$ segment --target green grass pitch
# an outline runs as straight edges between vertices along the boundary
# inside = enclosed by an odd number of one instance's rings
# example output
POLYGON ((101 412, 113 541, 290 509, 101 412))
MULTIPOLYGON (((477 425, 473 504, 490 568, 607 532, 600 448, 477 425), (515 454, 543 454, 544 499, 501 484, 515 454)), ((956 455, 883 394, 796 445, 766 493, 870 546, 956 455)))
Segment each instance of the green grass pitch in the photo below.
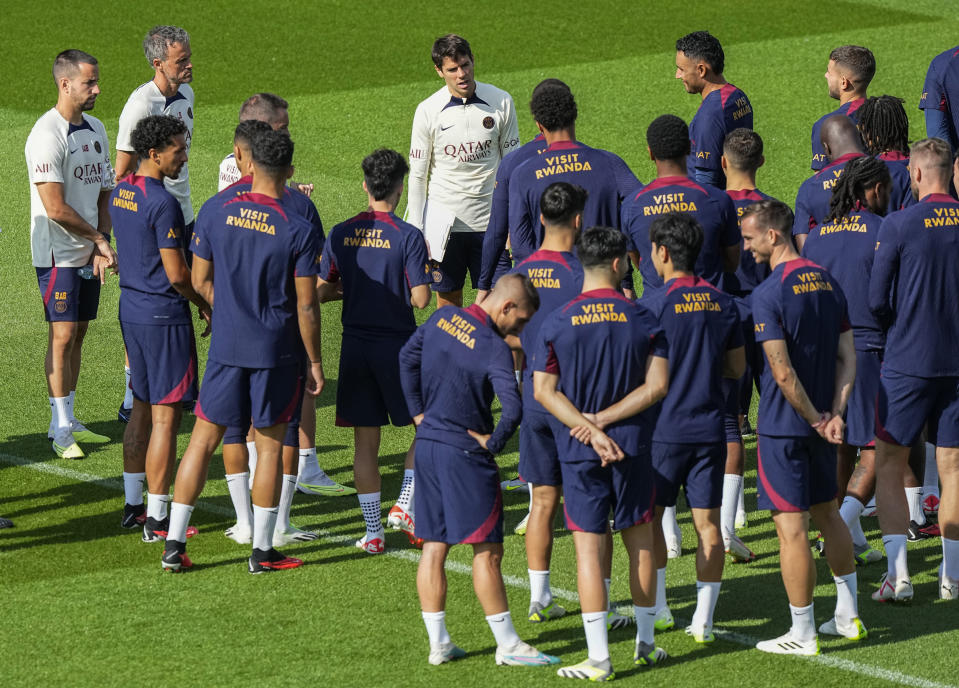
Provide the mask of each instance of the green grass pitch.
MULTIPOLYGON (((296 497, 294 522, 322 533, 322 539, 287 549, 308 564, 296 571, 252 578, 245 570, 246 549, 221 536, 233 519, 220 464, 214 458, 210 480, 192 521, 201 531, 189 546, 197 568, 185 577, 161 574, 158 548, 119 528, 122 429, 114 417, 122 391, 122 353, 115 279, 103 291, 99 320, 90 329, 78 395, 79 416, 94 429, 116 438, 78 462, 56 460, 44 436, 48 415, 42 365, 46 334, 29 252, 29 200, 22 146, 35 120, 56 101, 49 71, 54 54, 67 47, 83 48, 100 58, 103 92, 94 111, 115 141, 118 115, 130 91, 153 76, 139 47, 147 28, 160 22, 182 25, 193 35, 197 119, 190 166, 196 208, 214 192, 218 161, 229 151, 239 103, 256 90, 275 91, 290 100, 298 179, 316 183, 315 200, 328 227, 364 208, 359 162, 372 149, 385 145, 406 153, 414 106, 439 86, 428 55, 433 38, 451 30, 467 36, 476 51, 477 77, 511 91, 518 106, 523 141, 535 133, 526 105, 532 87, 546 76, 564 79, 578 97, 580 140, 621 154, 644 183, 654 175, 643 144, 646 124, 665 111, 690 119, 699 101, 673 79, 674 39, 692 30, 708 29, 721 39, 727 55, 726 77, 750 95, 767 152, 759 187, 790 203, 808 170, 810 125, 833 107, 822 76, 830 49, 847 42, 867 45, 877 56, 878 72, 869 93, 904 96, 916 139, 925 133, 917 103, 929 59, 957 42, 959 21, 953 7, 935 0, 814 0, 798 4, 755 0, 703 3, 626 2, 480 3, 209 2, 123 3, 19 3, 3 0, 0 58, 6 76, 0 108, 0 229, 0 515, 14 518, 17 528, 0 532, 0 675, 5 686, 247 685, 275 681, 287 685, 545 685, 559 681, 552 670, 495 667, 494 645, 470 586, 468 548, 454 548, 449 573, 448 624, 453 637, 470 655, 456 664, 431 668, 414 585, 417 554, 400 534, 388 534, 388 556, 368 557, 351 546, 363 530, 355 498, 296 497)), ((754 640, 779 635, 789 624, 772 522, 755 510, 755 448, 749 447, 747 483, 750 525, 741 535, 760 557, 753 565, 728 565, 715 621, 724 631, 714 645, 701 649, 678 630, 657 636, 671 657, 663 667, 645 673, 631 667, 633 631, 611 633, 612 661, 626 685, 703 685, 706 680, 743 686, 941 686, 959 682, 957 607, 936 600, 937 540, 909 548, 917 598, 910 609, 881 606, 867 599, 884 564, 860 568, 860 609, 871 636, 860 645, 824 639, 822 657, 810 661, 764 655, 748 647, 754 640)), ((578 609, 571 537, 558 529, 552 579, 571 616, 539 627, 524 621, 528 599, 523 541, 511 529, 525 515, 525 500, 507 494, 504 572, 519 634, 547 651, 578 662, 585 649, 578 609)), ((330 382, 318 403, 318 447, 322 464, 337 480, 351 482, 351 433, 332 425, 340 331, 338 303, 325 307, 324 357, 330 382)), ((695 602, 694 536, 688 514, 680 514, 687 554, 669 564, 669 601, 677 617, 688 620, 695 602)), ((410 429, 385 431, 382 463, 385 506, 398 490, 410 429)), ((816 617, 820 623, 832 613, 833 587, 825 562, 817 561, 816 617)), ((620 604, 628 599, 622 548, 616 551, 612 597, 620 604)), ((518 459, 515 439, 499 460, 504 477, 512 476, 518 459)), ((876 521, 865 520, 870 539, 878 545, 876 521)), ((181 453, 193 423, 182 427, 181 453)))

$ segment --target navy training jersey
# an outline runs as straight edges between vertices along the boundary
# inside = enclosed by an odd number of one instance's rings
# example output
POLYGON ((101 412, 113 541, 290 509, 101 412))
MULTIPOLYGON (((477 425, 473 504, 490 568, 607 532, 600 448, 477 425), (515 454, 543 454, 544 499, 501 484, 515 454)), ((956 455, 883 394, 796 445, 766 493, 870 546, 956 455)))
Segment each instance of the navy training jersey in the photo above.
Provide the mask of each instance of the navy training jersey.
POLYGON ((520 337, 523 350, 527 357, 523 371, 523 402, 524 410, 547 411, 533 398, 532 369, 529 364, 534 353, 540 328, 548 315, 574 298, 581 292, 584 276, 581 264, 572 252, 560 252, 539 249, 510 272, 526 275, 535 286, 540 299, 539 308, 524 328, 520 337))
POLYGON ((721 165, 724 141, 727 134, 737 128, 753 129, 753 110, 750 102, 744 91, 731 84, 727 83, 703 98, 695 115, 689 125, 690 149, 687 159, 687 175, 695 180, 697 168, 719 174, 720 178, 724 178, 721 165))
POLYGON ((669 281, 663 290, 642 302, 658 319, 669 344, 669 390, 662 404, 652 439, 659 442, 701 444, 724 441, 722 371, 726 352, 744 345, 740 316, 733 298, 699 277, 680 277, 669 281))
POLYGON ((130 174, 119 182, 111 194, 109 210, 116 242, 120 289, 119 318, 123 322, 137 324, 189 324, 192 320, 188 302, 171 284, 163 266, 160 249, 174 249, 185 250, 185 222, 179 202, 165 187, 162 181, 149 177, 130 174))
POLYGON ((466 430, 492 434, 487 442, 489 453, 499 453, 518 426, 522 415, 522 407, 516 384, 511 351, 505 342, 493 328, 492 321, 481 307, 475 304, 466 308, 446 306, 439 309, 415 332, 402 349, 399 356, 401 382, 411 417, 423 413, 423 420, 417 429, 417 437, 437 441, 468 452, 486 453, 466 430), (502 414, 494 429, 491 406, 495 393, 502 407, 502 414))
MULTIPOLYGON (((307 220, 311 225, 318 236, 318 243, 322 247, 325 235, 321 219, 315 205, 309 196, 285 185, 284 195, 280 203, 291 212, 307 220)), ((221 197, 224 202, 230 198, 252 191, 252 175, 246 175, 218 193, 216 197, 221 197)))
MULTIPOLYGON (((740 261, 735 273, 725 273, 723 287, 726 292, 739 296, 746 296, 769 275, 770 271, 768 264, 758 264, 750 251, 743 249, 744 243, 741 239, 740 250, 740 261)), ((750 205, 761 200, 777 200, 757 189, 739 190, 726 190, 727 195, 732 199, 736 211, 737 225, 741 227, 741 219, 744 209, 750 205)))
POLYGON ((941 132, 927 131, 928 136, 941 136, 949 143, 954 151, 959 147, 959 45, 945 51, 933 58, 927 71, 919 104, 919 109, 924 111, 935 110, 943 113, 940 120, 942 128, 941 132))
POLYGON ((903 374, 922 377, 959 376, 959 358, 956 354, 956 344, 959 340, 959 225, 959 201, 945 194, 930 194, 913 206, 887 216, 880 227, 869 289, 869 305, 882 326, 887 327, 883 366, 903 374))
POLYGON ((631 250, 636 249, 640 255, 639 269, 643 278, 643 297, 663 287, 662 280, 656 272, 651 257, 650 226, 657 217, 668 212, 684 212, 696 219, 703 229, 704 241, 693 272, 715 285, 719 285, 722 274, 722 252, 724 248, 739 245, 742 241, 738 226, 736 212, 733 202, 725 192, 709 185, 701 185, 685 177, 659 177, 623 203, 623 218, 622 227, 627 236, 631 250))
POLYGON ((829 159, 823 147, 821 139, 821 127, 827 118, 837 115, 845 115, 855 123, 858 123, 858 110, 865 102, 865 98, 859 98, 847 102, 834 111, 822 116, 814 123, 811 133, 811 140, 812 158, 810 167, 814 171, 820 171, 829 164, 829 159))
POLYGON ((489 290, 492 286, 492 281, 495 274, 499 258, 505 248, 509 234, 509 179, 514 169, 527 160, 540 154, 547 148, 543 134, 538 134, 533 140, 505 155, 497 170, 494 185, 490 218, 484 238, 480 275, 476 289, 489 290))
POLYGON ((410 299, 410 289, 432 282, 429 258, 422 232, 391 213, 363 212, 333 228, 323 248, 319 276, 327 282, 343 281, 342 325, 345 333, 373 335, 384 334, 409 335, 417 328, 410 299))
POLYGON ((911 189, 911 182, 908 168, 909 162, 909 157, 897 151, 887 151, 876 156, 886 164, 893 181, 888 208, 888 212, 893 212, 912 205, 916 202, 911 189))
MULTIPOLYGON (((644 383, 648 355, 667 357, 666 338, 657 320, 645 307, 629 300, 614 289, 598 289, 583 293, 549 315, 541 326, 532 366, 534 370, 559 375, 558 388, 580 412, 596 413, 617 402, 644 383)), ((651 441, 654 417, 646 411, 609 426, 603 430, 620 446, 628 459, 636 457, 651 441)), ((568 430, 554 418, 552 424, 561 462, 601 462, 593 449, 570 437, 568 430)))
POLYGON ((603 226, 620 228, 620 208, 622 201, 642 185, 623 160, 615 154, 572 141, 562 141, 554 143, 539 155, 522 163, 512 173, 509 183, 509 221, 511 245, 515 257, 520 262, 542 244, 543 232, 540 220, 540 199, 547 186, 560 181, 582 186, 588 193, 583 215, 583 227, 603 226))
POLYGON ((803 256, 826 269, 839 284, 847 301, 848 314, 854 335, 856 349, 862 351, 875 351, 883 349, 883 335, 881 327, 869 307, 868 297, 870 277, 875 256, 879 229, 883 218, 864 209, 856 209, 837 221, 832 221, 819 225, 810 231, 802 252, 803 256))
POLYGON ((250 192, 224 200, 219 194, 206 202, 197 217, 192 245, 193 254, 214 264, 214 301, 209 359, 225 365, 261 369, 293 364, 299 360, 301 348, 296 310, 295 277, 316 276, 320 257, 319 238, 311 225, 300 216, 290 213, 275 198, 250 192))
POLYGON ((840 334, 850 329, 844 295, 837 282, 822 268, 804 257, 778 264, 769 277, 752 292, 751 299, 757 355, 763 356, 757 429, 759 434, 770 436, 803 437, 815 435, 816 431, 793 407, 779 389, 761 348, 764 341, 785 340, 792 367, 814 407, 820 411, 829 411, 832 406, 840 334))

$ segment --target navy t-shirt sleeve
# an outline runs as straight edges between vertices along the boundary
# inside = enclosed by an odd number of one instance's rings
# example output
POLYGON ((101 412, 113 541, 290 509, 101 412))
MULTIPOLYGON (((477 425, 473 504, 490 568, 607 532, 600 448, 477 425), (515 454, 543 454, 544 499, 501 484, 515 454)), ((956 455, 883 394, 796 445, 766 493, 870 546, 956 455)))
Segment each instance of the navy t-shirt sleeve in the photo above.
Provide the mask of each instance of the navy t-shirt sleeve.
POLYGON ((698 178, 699 170, 708 171, 716 171, 722 178, 720 158, 721 160, 725 131, 725 125, 721 108, 718 113, 718 118, 708 117, 711 121, 706 125, 698 128, 695 153, 696 157, 695 166, 698 178))
POLYGON ((333 244, 335 233, 331 233, 330 237, 325 241, 321 256, 319 272, 318 273, 320 278, 329 283, 333 283, 339 281, 340 275, 336 262, 336 258, 334 253, 333 244))
POLYGON ((408 233, 406 242, 405 265, 406 277, 410 288, 431 283, 431 279, 429 258, 424 236, 418 231, 408 233))
MULTIPOLYGON (((423 413, 424 406, 422 396, 421 372, 423 341, 426 325, 424 324, 415 331, 402 348, 399 354, 399 370, 402 389, 410 415, 415 416, 423 413)), ((432 317, 429 322, 433 321, 432 317)))
POLYGON ((532 353, 530 359, 527 363, 531 367, 533 371, 545 372, 553 374, 559 374, 558 364, 554 356, 552 345, 555 329, 555 316, 550 316, 542 325, 538 336, 534 344, 532 353))
POLYGON ((805 181, 798 191, 795 205, 794 218, 794 223, 792 231, 792 235, 808 234, 810 230, 810 222, 812 218, 812 214, 809 209, 807 195, 807 185, 805 181))
POLYGON ((172 196, 168 196, 161 205, 156 208, 155 215, 152 219, 152 224, 155 234, 158 249, 174 249, 183 248, 185 222, 180 205, 172 196))
POLYGON ((516 378, 513 368, 513 360, 509 348, 501 341, 494 341, 490 349, 490 359, 488 365, 488 375, 494 391, 501 403, 502 411, 500 418, 487 442, 487 451, 497 455, 503 448, 508 440, 515 432, 522 418, 522 405, 517 388, 516 378))
POLYGON ((742 239, 740 231, 737 213, 735 205, 731 198, 726 193, 721 193, 718 197, 722 222, 721 241, 723 247, 737 246, 741 245, 742 239))
POLYGON ((492 198, 490 218, 484 238, 483 244, 480 275, 477 288, 483 290, 490 290, 499 258, 505 248, 508 236, 509 224, 509 175, 513 167, 501 164, 497 171, 492 198))
POLYGON ((534 224, 539 222, 539 218, 532 218, 526 190, 521 188, 521 184, 517 183, 518 175, 525 167, 525 163, 516 169, 510 179, 509 187, 508 222, 509 234, 512 239, 514 248, 521 247, 529 247, 531 251, 536 249, 536 244, 534 224))
POLYGON ((782 328, 782 314, 781 305, 775 298, 775 292, 771 289, 763 289, 761 290, 754 290, 751 301, 753 316, 755 339, 757 343, 767 341, 785 339, 785 335, 782 328))
POLYGON ((212 261, 212 248, 209 242, 209 231, 210 223, 214 220, 215 212, 213 208, 208 203, 202 206, 197 216, 194 224, 193 237, 191 244, 191 250, 193 254, 207 261, 212 261))
POLYGON ((894 218, 887 217, 882 223, 879 230, 875 257, 870 277, 868 301, 870 309, 883 329, 888 329, 891 323, 893 315, 892 302, 892 288, 898 272, 899 258, 899 245, 898 234, 894 218))

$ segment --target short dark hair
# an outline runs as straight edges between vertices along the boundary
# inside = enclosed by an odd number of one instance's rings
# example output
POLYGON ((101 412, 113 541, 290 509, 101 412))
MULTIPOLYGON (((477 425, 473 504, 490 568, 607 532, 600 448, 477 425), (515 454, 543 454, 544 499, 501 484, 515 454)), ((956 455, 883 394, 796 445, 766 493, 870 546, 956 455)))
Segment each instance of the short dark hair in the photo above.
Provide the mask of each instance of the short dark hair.
POLYGON ((260 120, 266 122, 272 122, 278 115, 281 110, 288 110, 288 102, 282 98, 272 93, 263 92, 252 95, 242 104, 239 113, 239 120, 260 120))
POLYGON ((859 131, 870 153, 878 154, 894 150, 908 156, 909 148, 908 132, 909 128, 908 116, 903 105, 903 99, 889 95, 867 98, 857 112, 859 131))
POLYGON ((707 63, 715 74, 722 74, 724 70, 724 53, 719 40, 707 31, 695 31, 677 40, 676 45, 676 50, 683 53, 687 58, 694 60, 701 60, 707 63))
POLYGON ((53 76, 56 82, 61 78, 72 76, 78 68, 80 64, 98 65, 98 60, 90 54, 78 49, 69 49, 61 52, 57 55, 54 61, 52 71, 53 76))
POLYGON ((578 213, 582 213, 589 193, 580 186, 564 182, 556 182, 549 185, 542 194, 540 200, 540 210, 546 222, 556 225, 568 225, 578 213))
POLYGON ((258 133, 272 130, 269 124, 260 120, 249 119, 241 121, 236 127, 234 137, 234 143, 239 144, 244 144, 247 146, 252 146, 252 142, 258 133))
POLYGON ((658 246, 665 246, 676 269, 685 272, 692 272, 701 250, 704 238, 702 227, 692 216, 686 213, 670 212, 656 218, 650 225, 649 234, 650 241, 658 246))
POLYGON ((294 146, 292 139, 288 135, 271 129, 256 132, 251 143, 251 151, 253 162, 259 167, 263 168, 268 174, 275 175, 285 171, 292 165, 294 146))
POLYGON ((738 170, 749 171, 756 171, 763 162, 763 142, 759 134, 749 128, 736 128, 727 135, 723 144, 723 153, 730 167, 738 170))
POLYGON ((167 115, 151 115, 140 120, 132 131, 131 140, 134 150, 140 158, 147 158, 150 150, 164 150, 173 144, 173 138, 178 135, 185 134, 187 130, 186 126, 180 119, 167 115))
POLYGON ((403 156, 395 150, 382 148, 374 151, 363 159, 362 166, 367 189, 376 201, 382 201, 400 185, 409 168, 403 156))
POLYGON ((165 60, 169 46, 177 43, 185 45, 190 43, 190 38, 188 32, 179 27, 167 25, 159 25, 153 27, 144 38, 143 47, 145 56, 151 66, 154 59, 165 60))
POLYGON ((851 212, 860 204, 865 205, 865 190, 880 182, 891 186, 891 175, 887 165, 882 161, 869 155, 852 158, 844 167, 841 175, 836 181, 830 201, 829 213, 825 221, 839 220, 851 212))
POLYGON ((473 56, 470 46, 467 40, 455 34, 448 34, 436 39, 432 47, 432 60, 437 68, 442 68, 444 58, 449 58, 455 61, 464 56, 469 57, 472 62, 473 56))
POLYGON ((658 160, 678 160, 684 158, 689 152, 690 146, 688 125, 679 117, 671 114, 665 114, 656 118, 649 126, 646 133, 647 144, 653 157, 658 160))
POLYGON ((756 222, 760 223, 764 228, 772 228, 785 238, 791 239, 794 216, 789 206, 779 200, 771 199, 766 199, 750 204, 744 208, 741 218, 742 223, 749 217, 756 216, 756 222))
POLYGON ((829 59, 851 71, 854 76, 851 80, 861 89, 867 88, 876 73, 876 62, 873 54, 868 48, 854 45, 845 45, 835 48, 830 54, 829 59))
POLYGON ((939 138, 926 138, 913 144, 910 150, 910 157, 911 163, 918 158, 923 157, 929 158, 934 167, 940 168, 940 172, 942 180, 947 180, 951 175, 953 160, 953 156, 950 144, 939 138))
POLYGON ((621 258, 625 256, 627 251, 626 237, 620 230, 609 227, 596 226, 583 231, 576 242, 577 256, 584 268, 591 268, 609 264, 616 258, 621 258))
POLYGON ((534 120, 543 126, 546 130, 551 132, 571 127, 576 121, 578 112, 575 100, 567 84, 557 79, 550 78, 541 82, 534 88, 530 103, 530 109, 534 120))

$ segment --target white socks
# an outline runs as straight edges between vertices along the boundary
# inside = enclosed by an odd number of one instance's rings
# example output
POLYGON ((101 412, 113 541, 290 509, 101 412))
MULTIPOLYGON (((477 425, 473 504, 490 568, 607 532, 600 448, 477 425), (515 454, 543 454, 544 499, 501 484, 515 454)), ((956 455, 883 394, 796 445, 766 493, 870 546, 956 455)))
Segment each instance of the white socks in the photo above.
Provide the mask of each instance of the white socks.
POLYGON ((154 494, 148 493, 147 506, 147 517, 160 522, 164 521, 168 515, 168 508, 171 498, 168 494, 154 494))
POLYGON ((414 469, 404 469, 404 475, 401 488, 400 493, 395 504, 409 512, 409 508, 413 501, 414 491, 414 469))
POLYGON ((926 521, 924 512, 922 506, 922 487, 907 487, 905 490, 909 513, 909 519, 922 527, 926 521))
POLYGON ((167 538, 168 541, 174 541, 182 543, 186 543, 186 533, 194 507, 190 505, 173 502, 170 508, 170 521, 167 538))
POLYGON ((250 472, 228 474, 225 476, 230 496, 236 513, 237 521, 237 525, 248 529, 252 528, 253 520, 250 493, 249 488, 250 472))
POLYGON ((668 550, 676 550, 681 548, 682 540, 682 534, 676 518, 676 506, 665 507, 662 520, 662 527, 668 550))
POLYGON ((858 617, 857 596, 857 579, 855 571, 851 573, 843 576, 834 576, 834 581, 836 585, 837 597, 835 616, 837 620, 848 622, 854 618, 858 617))
POLYGON ((378 535, 383 529, 381 511, 381 492, 374 492, 372 493, 358 494, 358 499, 365 523, 367 534, 371 536, 378 535))
POLYGON ((71 422, 76 421, 75 412, 75 391, 71 391, 67 398, 67 408, 69 420, 71 422))
POLYGON ((634 605, 634 614, 637 626, 636 642, 641 643, 654 644, 655 622, 657 610, 655 607, 643 607, 634 605))
POLYGON ((437 646, 452 642, 445 623, 445 611, 435 612, 427 612, 423 611, 422 616, 426 628, 431 646, 437 646))
POLYGON ((839 511, 841 517, 846 524, 851 534, 854 545, 860 547, 868 546, 860 521, 860 517, 865 507, 856 497, 846 496, 843 501, 839 511))
POLYGON ((656 595, 654 607, 657 614, 663 609, 667 608, 666 593, 666 583, 665 578, 666 568, 657 568, 656 583, 656 595))
POLYGON ((887 574, 891 582, 909 578, 906 553, 906 543, 907 539, 905 534, 891 534, 889 535, 884 535, 882 539, 887 558, 887 574))
POLYGON ((743 476, 728 473, 724 475, 723 482, 722 499, 720 511, 721 533, 725 541, 735 533, 735 519, 739 501, 739 494, 743 484, 743 476))
POLYGON ((530 585, 530 599, 531 603, 538 603, 545 607, 552 603, 552 597, 550 589, 550 570, 539 571, 528 569, 530 585))
POLYGON ((143 485, 146 477, 144 473, 132 473, 122 472, 125 499, 125 503, 132 506, 143 504, 143 485))
POLYGON ((290 513, 293 497, 296 490, 297 476, 285 473, 282 477, 282 483, 281 492, 278 509, 278 514, 275 527, 278 532, 284 532, 291 527, 290 518, 290 513))
MULTIPOLYGON (((490 615, 485 617, 492 632, 499 648, 508 649, 515 647, 521 640, 514 627, 509 610, 501 613, 490 615)), ((603 625, 605 630, 605 621, 603 625)))
POLYGON ((255 444, 255 441, 247 441, 246 445, 248 453, 249 475, 249 482, 248 489, 252 490, 254 479, 258 456, 255 444))
POLYGON ((607 621, 607 611, 581 613, 586 639, 589 659, 596 661, 609 660, 607 621))
POLYGON ((68 404, 70 397, 49 397, 51 407, 52 421, 51 425, 54 433, 60 430, 69 430, 71 424, 68 404))
POLYGON ((794 638, 801 641, 810 641, 814 639, 817 634, 815 626, 813 610, 813 604, 803 607, 795 607, 790 604, 789 607, 791 613, 792 623, 791 632, 794 638))
POLYGON ((691 624, 693 628, 708 630, 712 629, 715 606, 718 600, 721 584, 720 582, 704 582, 697 580, 697 604, 693 615, 691 624))
POLYGON ((133 394, 131 384, 131 371, 130 367, 126 366, 124 367, 125 375, 125 390, 122 405, 125 408, 131 408, 133 404, 133 394))
POLYGON ((254 504, 252 507, 253 513, 253 533, 252 544, 254 549, 258 549, 264 552, 271 550, 273 546, 272 541, 274 531, 277 519, 278 507, 261 507, 254 504))
POLYGON ((314 485, 331 486, 337 484, 330 479, 319 465, 315 447, 311 447, 299 450, 298 472, 297 479, 299 483, 314 485))
POLYGON ((959 581, 959 540, 948 539, 942 536, 943 559, 942 574, 953 581, 959 581))

